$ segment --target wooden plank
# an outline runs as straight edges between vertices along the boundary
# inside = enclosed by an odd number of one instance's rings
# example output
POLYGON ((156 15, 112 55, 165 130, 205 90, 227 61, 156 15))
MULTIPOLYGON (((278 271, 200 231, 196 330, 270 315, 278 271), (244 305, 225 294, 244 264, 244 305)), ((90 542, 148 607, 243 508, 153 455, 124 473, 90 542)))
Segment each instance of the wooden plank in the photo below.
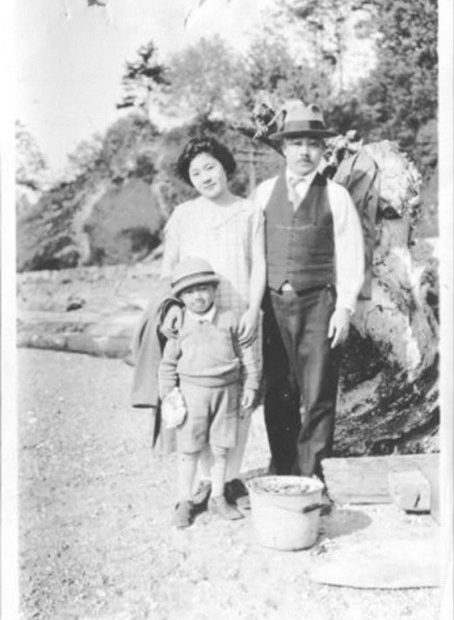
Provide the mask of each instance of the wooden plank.
POLYGON ((388 473, 388 480, 389 492, 394 502, 398 507, 407 512, 418 513, 430 512, 431 506, 431 484, 418 468, 410 471, 400 472, 393 471, 388 473))
POLYGON ((439 525, 441 521, 441 517, 440 510, 441 512, 440 501, 440 490, 439 469, 438 462, 431 465, 425 465, 422 471, 424 476, 426 477, 429 482, 431 489, 431 506, 430 511, 432 516, 439 525))
POLYGON ((437 503, 439 497, 438 478, 438 468, 439 454, 433 454, 370 456, 337 458, 323 459, 322 466, 325 480, 329 494, 334 501, 340 504, 350 503, 355 504, 380 504, 392 502, 388 485, 388 473, 393 472, 403 472, 418 469, 427 477, 431 485, 431 493, 437 503))

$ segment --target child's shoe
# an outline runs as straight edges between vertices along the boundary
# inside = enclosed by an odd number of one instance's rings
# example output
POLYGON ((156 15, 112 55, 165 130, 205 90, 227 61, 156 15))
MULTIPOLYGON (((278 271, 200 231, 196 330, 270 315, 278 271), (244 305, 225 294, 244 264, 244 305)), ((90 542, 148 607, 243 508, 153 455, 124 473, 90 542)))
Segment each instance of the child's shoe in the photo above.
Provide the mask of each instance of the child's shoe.
POLYGON ((223 495, 216 497, 211 497, 209 501, 209 508, 211 512, 218 515, 227 520, 235 520, 243 518, 243 514, 234 506, 228 503, 223 495))
POLYGON ((195 492, 192 497, 192 501, 199 510, 206 510, 208 502, 211 492, 211 480, 200 480, 199 484, 195 492))
POLYGON ((240 479, 236 478, 225 483, 224 488, 224 495, 228 503, 236 505, 240 510, 249 511, 251 507, 250 502, 248 491, 244 483, 240 479))
POLYGON ((192 501, 186 500, 178 503, 175 508, 175 512, 172 520, 174 526, 180 529, 188 527, 192 524, 193 520, 194 505, 192 501))

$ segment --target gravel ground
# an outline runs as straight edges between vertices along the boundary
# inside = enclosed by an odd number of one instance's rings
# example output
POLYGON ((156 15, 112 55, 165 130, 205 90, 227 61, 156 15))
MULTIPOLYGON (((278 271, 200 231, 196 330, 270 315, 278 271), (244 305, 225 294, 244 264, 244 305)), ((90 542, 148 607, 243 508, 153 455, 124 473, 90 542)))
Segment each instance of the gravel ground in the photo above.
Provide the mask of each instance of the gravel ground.
MULTIPOLYGON (((201 514, 191 528, 180 532, 170 527, 175 490, 175 455, 163 456, 151 451, 149 412, 131 409, 128 404, 131 369, 121 361, 40 350, 19 350, 20 509, 20 582, 22 619, 42 620, 150 620, 241 620, 284 619, 326 620, 399 619, 430 620, 438 617, 438 589, 362 590, 321 585, 308 580, 307 572, 331 549, 344 542, 399 537, 411 530, 414 537, 432 536, 434 526, 430 517, 411 518, 398 512, 393 506, 339 507, 322 520, 320 542, 311 550, 292 553, 263 548, 256 543, 249 518, 236 522, 223 522, 208 513, 201 514)), ((244 469, 246 473, 265 467, 269 458, 261 413, 255 413, 244 469)))

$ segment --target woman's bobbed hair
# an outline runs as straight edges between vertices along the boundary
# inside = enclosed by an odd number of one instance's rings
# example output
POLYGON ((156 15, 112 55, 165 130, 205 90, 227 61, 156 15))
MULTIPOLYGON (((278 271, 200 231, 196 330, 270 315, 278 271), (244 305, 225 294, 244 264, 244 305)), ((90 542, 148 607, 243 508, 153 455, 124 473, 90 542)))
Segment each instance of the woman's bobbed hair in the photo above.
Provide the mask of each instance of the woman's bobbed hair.
POLYGON ((202 153, 207 153, 219 161, 223 167, 229 179, 236 169, 236 163, 234 158, 229 149, 214 138, 209 136, 203 136, 191 139, 185 146, 176 163, 176 174, 187 183, 192 186, 189 174, 189 168, 192 161, 196 156, 202 153))

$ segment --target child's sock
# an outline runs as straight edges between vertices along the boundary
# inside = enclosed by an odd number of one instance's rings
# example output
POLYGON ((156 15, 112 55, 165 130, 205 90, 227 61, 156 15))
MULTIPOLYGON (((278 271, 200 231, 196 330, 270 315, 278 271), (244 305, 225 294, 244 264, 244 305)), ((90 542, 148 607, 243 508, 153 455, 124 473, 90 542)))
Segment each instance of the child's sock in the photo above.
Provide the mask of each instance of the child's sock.
POLYGON ((223 495, 224 489, 226 466, 227 448, 222 448, 217 447, 213 449, 214 459, 214 463, 212 469, 212 497, 218 497, 223 495))
POLYGON ((244 455, 252 417, 251 415, 247 415, 243 418, 240 418, 238 422, 238 427, 237 442, 236 446, 228 451, 227 460, 226 477, 226 481, 231 481, 229 480, 240 478, 240 474, 242 462, 244 455))
POLYGON ((200 476, 201 480, 211 480, 211 473, 214 459, 213 454, 209 445, 206 445, 200 453, 199 463, 198 461, 200 476))
POLYGON ((192 499, 192 489, 194 481, 199 453, 182 453, 178 455, 178 495, 179 501, 187 501, 192 499))

